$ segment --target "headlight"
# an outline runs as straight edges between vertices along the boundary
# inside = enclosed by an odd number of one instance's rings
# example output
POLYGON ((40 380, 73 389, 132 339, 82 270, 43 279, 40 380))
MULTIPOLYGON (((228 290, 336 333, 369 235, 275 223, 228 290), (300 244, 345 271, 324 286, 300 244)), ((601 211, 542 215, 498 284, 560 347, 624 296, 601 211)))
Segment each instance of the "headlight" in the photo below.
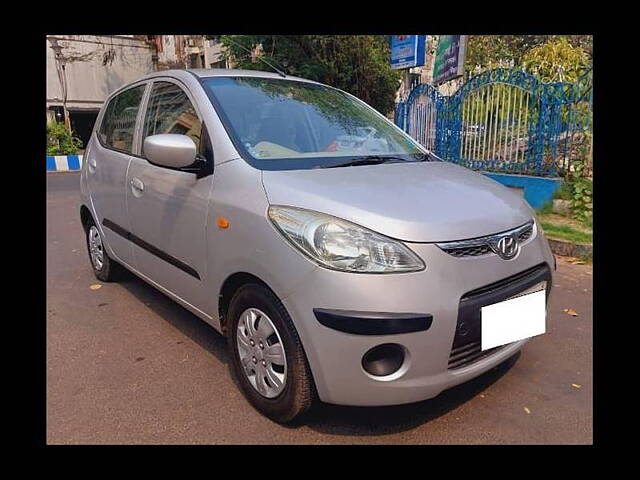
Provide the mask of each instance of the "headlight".
POLYGON ((425 266, 421 259, 402 243, 384 236, 342 219, 317 212, 291 207, 271 206, 268 211, 268 215, 278 230, 297 248, 320 265, 333 269, 347 272, 378 273, 412 272, 422 270, 425 266))

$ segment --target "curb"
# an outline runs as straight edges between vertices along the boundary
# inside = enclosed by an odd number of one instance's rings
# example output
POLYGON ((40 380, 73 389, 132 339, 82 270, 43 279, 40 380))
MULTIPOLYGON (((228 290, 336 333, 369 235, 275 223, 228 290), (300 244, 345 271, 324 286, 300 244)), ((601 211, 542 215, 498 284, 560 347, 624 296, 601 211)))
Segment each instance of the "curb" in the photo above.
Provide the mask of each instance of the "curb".
POLYGON ((82 165, 83 155, 62 155, 58 156, 46 156, 46 168, 47 172, 56 172, 79 171, 82 165))
POLYGON ((569 200, 553 199, 552 213, 556 213, 561 215, 570 216, 571 212, 571 205, 569 200))
POLYGON ((593 249, 593 245, 578 244, 547 238, 551 250, 554 254, 564 256, 577 257, 592 256, 593 249))

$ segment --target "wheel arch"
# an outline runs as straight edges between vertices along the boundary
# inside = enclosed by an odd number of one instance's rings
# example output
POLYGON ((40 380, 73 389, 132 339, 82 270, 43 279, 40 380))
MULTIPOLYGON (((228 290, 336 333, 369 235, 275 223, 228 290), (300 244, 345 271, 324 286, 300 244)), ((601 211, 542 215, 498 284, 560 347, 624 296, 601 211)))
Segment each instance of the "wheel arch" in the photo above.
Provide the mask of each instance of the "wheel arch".
POLYGON ((220 330, 223 335, 227 336, 227 314, 231 300, 236 292, 243 286, 247 284, 254 283, 264 286, 272 292, 276 297, 280 298, 268 284, 256 275, 246 272, 237 272, 228 276, 223 283, 220 289, 218 299, 218 311, 220 326, 220 330))
POLYGON ((94 220, 90 210, 87 206, 83 204, 80 208, 80 218, 82 225, 86 232, 89 220, 94 220))

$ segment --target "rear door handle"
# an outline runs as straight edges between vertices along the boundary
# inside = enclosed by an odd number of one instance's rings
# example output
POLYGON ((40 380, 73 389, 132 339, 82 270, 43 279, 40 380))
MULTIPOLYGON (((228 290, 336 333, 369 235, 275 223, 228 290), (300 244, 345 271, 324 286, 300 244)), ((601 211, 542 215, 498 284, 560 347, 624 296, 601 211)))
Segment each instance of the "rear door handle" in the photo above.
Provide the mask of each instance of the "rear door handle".
POLYGON ((130 183, 132 188, 137 191, 139 192, 143 192, 144 190, 144 186, 143 182, 139 179, 135 177, 133 178, 132 178, 130 183))

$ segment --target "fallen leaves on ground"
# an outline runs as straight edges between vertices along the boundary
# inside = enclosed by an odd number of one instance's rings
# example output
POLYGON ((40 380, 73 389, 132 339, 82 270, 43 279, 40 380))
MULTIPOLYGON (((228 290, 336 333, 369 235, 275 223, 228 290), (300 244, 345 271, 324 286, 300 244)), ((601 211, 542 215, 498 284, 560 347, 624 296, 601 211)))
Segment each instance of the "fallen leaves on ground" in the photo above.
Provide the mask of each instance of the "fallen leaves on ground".
POLYGON ((562 258, 564 262, 575 265, 584 265, 587 263, 582 259, 577 257, 567 256, 559 256, 559 258, 562 258))
POLYGON ((89 287, 92 290, 96 290, 102 287, 102 285, 100 284, 94 284, 89 287))
POLYGON ((579 314, 572 309, 568 308, 569 309, 564 309, 563 312, 568 313, 566 314, 576 317, 574 316, 579 316, 577 315, 579 314))

